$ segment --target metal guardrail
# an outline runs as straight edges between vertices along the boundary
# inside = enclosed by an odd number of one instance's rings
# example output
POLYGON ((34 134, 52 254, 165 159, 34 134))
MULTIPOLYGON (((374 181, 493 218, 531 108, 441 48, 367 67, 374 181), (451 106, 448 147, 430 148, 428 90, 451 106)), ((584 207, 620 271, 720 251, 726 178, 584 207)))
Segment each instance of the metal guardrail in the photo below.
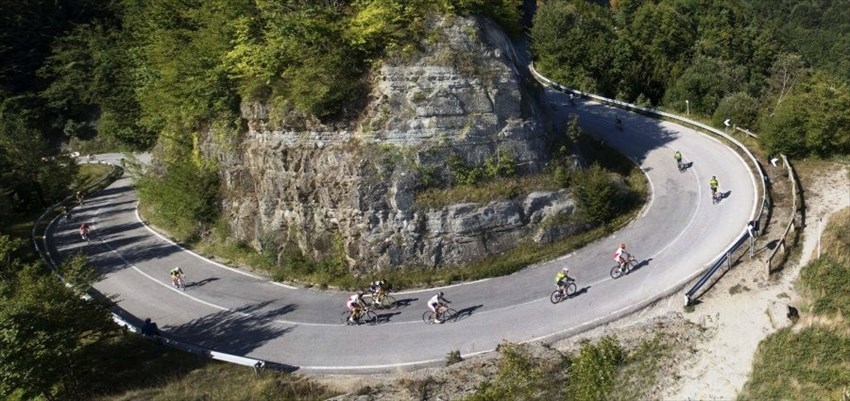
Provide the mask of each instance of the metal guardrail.
POLYGON ((789 233, 796 231, 796 221, 798 214, 797 196, 799 183, 795 176, 792 166, 785 155, 783 154, 781 158, 787 169, 788 177, 791 182, 792 190, 792 201, 791 218, 783 233, 782 238, 777 246, 772 251, 766 262, 767 272, 770 273, 773 271, 773 260, 781 249, 783 256, 787 254, 786 243, 789 233))
MULTIPOLYGON (((792 196, 791 218, 783 233, 782 238, 776 248, 774 248, 766 262, 767 273, 770 274, 773 270, 773 260, 781 249, 783 257, 787 253, 786 244, 789 233, 796 231, 797 225, 796 221, 799 213, 798 206, 798 195, 802 192, 792 166, 784 154, 779 154, 787 170, 788 178, 791 184, 792 196)), ((757 138, 759 136, 748 130, 736 126, 736 130, 740 131, 753 138, 757 138)))
POLYGON ((765 206, 769 204, 767 186, 764 171, 753 154, 740 142, 726 133, 703 123, 676 115, 658 110, 572 89, 551 80, 538 73, 532 63, 529 68, 535 78, 542 83, 558 90, 586 98, 593 99, 602 103, 625 109, 639 112, 643 114, 667 118, 720 136, 736 145, 749 159, 758 173, 761 182, 762 200, 752 215, 750 221, 746 222, 741 232, 734 242, 727 247, 720 258, 711 265, 693 287, 685 293, 686 306, 692 303, 697 293, 719 269, 725 263, 731 265, 731 255, 749 238, 753 238, 758 227, 758 221, 764 211, 765 206))
MULTIPOLYGON (((283 370, 294 371, 295 367, 279 364, 275 364, 262 360, 229 354, 163 337, 159 335, 152 340, 179 350, 221 361, 251 367, 256 371, 268 367, 283 370)), ((42 245, 39 244, 39 237, 35 234, 42 221, 59 206, 72 200, 73 196, 69 196, 48 207, 35 222, 31 235, 35 249, 57 277, 64 282, 63 278, 55 261, 50 252, 47 242, 46 232, 52 222, 45 228, 45 234, 40 237, 42 245)), ((113 170, 95 183, 88 186, 81 191, 87 194, 99 190, 106 184, 121 176, 124 171, 123 167, 104 161, 90 161, 82 160, 83 163, 93 163, 111 165, 113 170)), ((141 329, 127 320, 115 311, 111 312, 113 320, 118 326, 135 333, 140 333, 141 329)), ((91 298, 92 294, 83 294, 83 298, 91 298)), ((61 219, 61 213, 53 217, 61 219)))

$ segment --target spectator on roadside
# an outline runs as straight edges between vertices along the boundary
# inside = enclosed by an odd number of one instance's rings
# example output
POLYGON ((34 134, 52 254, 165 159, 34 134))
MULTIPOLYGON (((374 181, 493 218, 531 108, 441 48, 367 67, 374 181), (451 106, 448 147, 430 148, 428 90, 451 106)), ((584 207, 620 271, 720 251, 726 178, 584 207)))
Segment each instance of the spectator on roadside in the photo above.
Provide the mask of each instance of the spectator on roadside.
POLYGON ((141 328, 141 334, 147 336, 160 336, 161 334, 155 322, 152 322, 150 318, 146 318, 144 323, 141 328))

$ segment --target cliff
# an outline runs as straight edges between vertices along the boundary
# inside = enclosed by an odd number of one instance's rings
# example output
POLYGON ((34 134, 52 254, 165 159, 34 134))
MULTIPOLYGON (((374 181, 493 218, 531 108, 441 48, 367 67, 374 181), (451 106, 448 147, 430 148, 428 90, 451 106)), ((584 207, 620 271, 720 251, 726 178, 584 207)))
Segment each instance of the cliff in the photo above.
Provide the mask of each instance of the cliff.
POLYGON ((468 165, 479 165, 498 154, 512 158, 520 175, 540 171, 548 158, 548 142, 538 87, 530 81, 508 37, 487 19, 434 19, 432 34, 420 43, 422 51, 416 55, 382 62, 370 76, 371 91, 359 119, 330 126, 262 103, 243 103, 241 112, 248 131, 225 144, 208 131, 202 149, 219 162, 224 190, 222 208, 236 239, 242 240, 263 251, 280 253, 284 246, 295 246, 314 259, 344 254, 351 269, 358 272, 400 266, 451 266, 506 250, 526 240, 539 241, 569 233, 570 228, 553 231, 540 226, 550 216, 570 215, 574 207, 566 192, 536 193, 487 204, 458 204, 435 210, 423 210, 414 206, 415 193, 429 185, 448 185, 452 177, 446 161, 453 156, 468 165))

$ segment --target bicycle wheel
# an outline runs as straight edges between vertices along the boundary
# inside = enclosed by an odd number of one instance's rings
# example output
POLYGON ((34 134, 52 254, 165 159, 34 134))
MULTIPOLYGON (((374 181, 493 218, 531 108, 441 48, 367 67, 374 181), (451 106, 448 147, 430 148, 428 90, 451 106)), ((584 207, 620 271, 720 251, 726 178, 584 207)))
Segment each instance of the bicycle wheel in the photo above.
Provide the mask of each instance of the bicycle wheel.
POLYGON ((562 299, 562 292, 560 289, 556 289, 551 293, 550 298, 551 303, 555 304, 559 303, 562 299))
POLYGON ((566 298, 570 298, 571 297, 576 293, 577 289, 577 285, 573 282, 572 281, 567 285, 566 290, 566 298))
POLYGON ((636 267, 638 263, 638 259, 633 256, 630 256, 628 267, 629 272, 630 271, 636 267))
POLYGON ((362 297, 364 305, 371 307, 377 307, 377 303, 372 295, 363 295, 363 297, 362 297))
POLYGON ((434 322, 433 313, 429 310, 428 310, 423 313, 422 318, 423 322, 427 324, 433 324, 434 322))
POLYGON ((347 309, 341 312, 340 319, 342 324, 348 325, 348 319, 350 315, 350 313, 347 309))
POLYGON ((610 275, 613 279, 616 279, 622 276, 623 275, 623 271, 621 270, 619 266, 615 266, 611 268, 610 275))
POLYGON ((370 310, 366 310, 361 316, 360 321, 363 323, 370 325, 376 325, 378 322, 378 317, 376 313, 370 310))
POLYGON ((453 309, 447 308, 441 313, 440 317, 442 322, 452 322, 456 320, 457 318, 457 311, 453 309))
POLYGON ((387 295, 386 295, 381 298, 381 299, 377 306, 383 309, 391 309, 396 307, 397 305, 397 301, 395 297, 387 295))

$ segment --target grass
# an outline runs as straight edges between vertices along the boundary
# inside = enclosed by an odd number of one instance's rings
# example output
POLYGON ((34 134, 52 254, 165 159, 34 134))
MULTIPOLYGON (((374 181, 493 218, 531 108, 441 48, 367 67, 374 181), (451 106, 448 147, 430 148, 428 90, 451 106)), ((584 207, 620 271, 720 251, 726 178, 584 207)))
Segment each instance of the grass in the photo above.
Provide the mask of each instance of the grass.
POLYGON ((614 400, 636 400, 651 399, 654 394, 653 390, 661 378, 664 366, 668 358, 672 356, 675 350, 670 337, 665 338, 661 333, 657 333, 652 338, 644 339, 635 350, 627 354, 625 363, 618 372, 617 384, 608 398, 614 400))
POLYGON ((485 182, 474 186, 464 185, 451 188, 432 188, 416 194, 415 201, 415 207, 424 210, 441 208, 449 205, 461 203, 484 203, 496 200, 509 199, 535 191, 554 191, 560 189, 548 175, 542 174, 533 176, 501 178, 485 182))
POLYGON ((850 297, 847 293, 850 281, 850 209, 844 209, 834 215, 827 227, 822 238, 823 256, 805 266, 797 283, 808 306, 807 311, 802 313, 798 325, 803 326, 783 329, 762 341, 755 356, 752 376, 739 396, 739 400, 786 400, 847 399, 850 388, 850 325, 850 297))

